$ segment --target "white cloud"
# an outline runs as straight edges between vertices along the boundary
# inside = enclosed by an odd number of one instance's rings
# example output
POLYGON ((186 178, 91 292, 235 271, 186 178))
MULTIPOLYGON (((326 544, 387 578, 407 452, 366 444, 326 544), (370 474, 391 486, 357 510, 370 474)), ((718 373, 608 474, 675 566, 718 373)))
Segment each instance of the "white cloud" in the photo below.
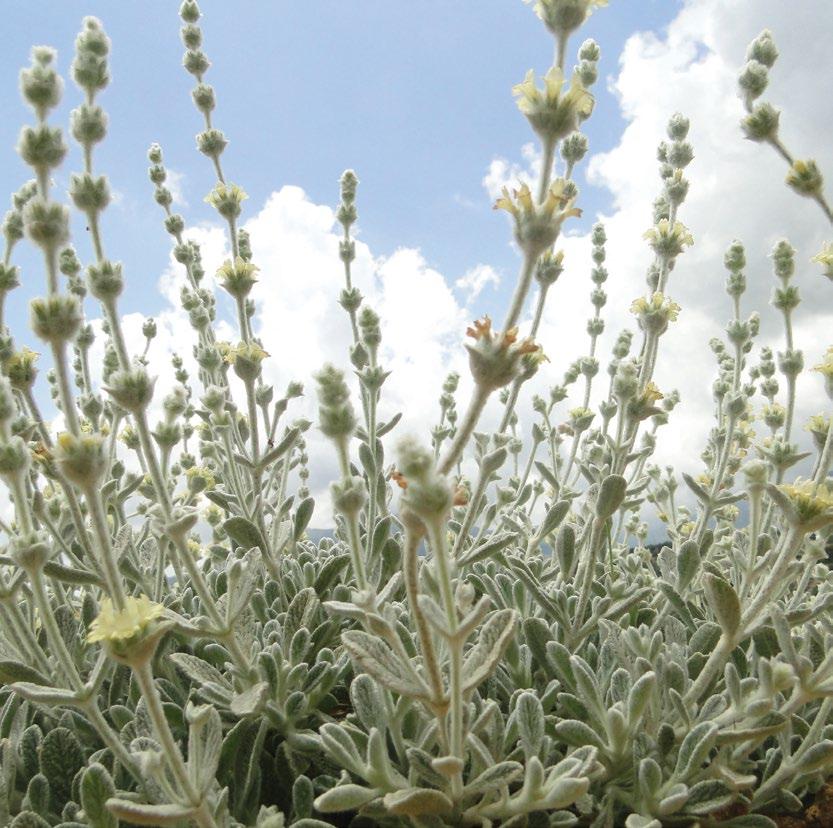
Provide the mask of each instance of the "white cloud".
POLYGON ((491 285, 496 289, 500 283, 500 276, 498 272, 489 265, 483 264, 479 264, 468 270, 463 276, 456 280, 455 287, 464 291, 466 296, 466 305, 471 304, 480 294, 487 285, 491 285))
POLYGON ((493 159, 482 181, 483 185, 490 197, 494 200, 500 196, 504 187, 511 189, 517 188, 521 183, 531 184, 539 178, 542 162, 541 155, 537 146, 532 143, 527 143, 521 149, 521 155, 522 163, 511 162, 504 158, 500 157, 493 159))
POLYGON ((171 193, 173 206, 187 207, 188 203, 184 195, 184 183, 185 177, 184 173, 179 172, 168 167, 165 185, 171 193))
MULTIPOLYGON (((709 338, 721 335, 732 310, 724 289, 723 251, 736 236, 746 244, 748 289, 742 303, 744 317, 756 309, 763 316, 760 343, 784 350, 780 314, 767 304, 774 284, 768 253, 776 240, 785 235, 797 249, 797 282, 805 300, 796 313, 796 343, 811 366, 830 343, 833 320, 831 285, 809 261, 829 231, 817 206, 784 187, 785 165, 769 148, 744 140, 738 126, 743 110, 736 93, 736 77, 749 41, 765 27, 771 28, 782 54, 765 97, 782 109, 782 136, 799 157, 815 156, 823 170, 833 170, 833 151, 827 139, 833 115, 833 102, 822 96, 820 80, 833 70, 833 58, 802 32, 833 28, 833 7, 819 0, 792 7, 773 0, 744 0, 729 5, 718 0, 690 0, 662 37, 652 33, 637 33, 627 41, 618 74, 608 84, 618 97, 627 125, 616 148, 590 158, 588 176, 593 183, 611 190, 613 210, 606 216, 608 283, 607 330, 601 352, 604 356, 621 327, 635 327, 627 310, 631 300, 644 291, 644 274, 651 257, 641 235, 650 223, 653 199, 660 190, 655 150, 670 115, 679 110, 690 118, 695 159, 686 172, 692 187, 679 216, 693 232, 696 246, 682 257, 670 280, 669 292, 684 310, 663 340, 656 378, 663 389, 679 388, 684 401, 662 433, 656 460, 686 468, 696 465, 711 422, 711 385, 716 369, 707 345, 709 338)), ((589 292, 589 239, 577 237, 564 239, 567 266, 545 313, 541 336, 546 352, 558 358, 564 342, 570 349, 559 362, 568 363, 581 348, 585 316, 575 314, 575 302, 589 292)), ((818 376, 805 375, 799 385, 798 422, 826 406, 818 376)), ((517 174, 513 165, 494 162, 486 186, 517 174)))

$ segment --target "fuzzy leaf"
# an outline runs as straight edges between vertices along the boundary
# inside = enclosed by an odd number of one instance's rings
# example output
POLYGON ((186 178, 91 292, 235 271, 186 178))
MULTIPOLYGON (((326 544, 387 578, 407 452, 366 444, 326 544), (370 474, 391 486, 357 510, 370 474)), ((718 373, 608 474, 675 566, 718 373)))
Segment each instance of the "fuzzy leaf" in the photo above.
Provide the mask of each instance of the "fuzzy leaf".
POLYGON ((477 687, 493 673, 504 651, 514 634, 517 618, 515 611, 510 609, 496 610, 489 615, 480 630, 477 642, 468 652, 463 663, 463 693, 467 692, 477 687))
POLYGON ((464 795, 475 795, 498 789, 502 786, 510 784, 523 775, 523 767, 520 763, 512 761, 504 761, 489 767, 465 787, 464 795))
POLYGON ((247 519, 241 516, 234 516, 223 522, 223 528, 235 543, 238 546, 247 550, 254 547, 258 547, 262 551, 267 548, 263 538, 257 526, 247 519))
POLYGON ((134 802, 116 797, 107 800, 107 807, 116 818, 135 825, 152 826, 175 826, 179 823, 188 819, 193 815, 193 808, 172 804, 154 805, 134 802))
POLYGON ((295 514, 293 529, 293 539, 296 541, 300 540, 307 528, 311 519, 314 510, 315 502, 313 498, 308 497, 299 504, 295 514))
POLYGON ((740 625, 741 611, 739 599, 733 587, 725 580, 708 573, 704 577, 704 582, 706 597, 710 607, 718 623, 725 634, 730 637, 736 633, 740 625))
POLYGON ((603 521, 608 519, 615 513, 623 501, 627 488, 627 481, 622 475, 609 475, 602 481, 597 498, 595 510, 597 518, 603 521))
POLYGON ((540 699, 534 693, 524 692, 517 699, 515 714, 521 746, 526 757, 539 754, 544 738, 545 724, 544 711, 540 699))
POLYGON ((707 721, 696 725, 685 737, 681 745, 678 755, 674 773, 677 778, 685 779, 701 768, 715 742, 718 728, 716 724, 707 721))
POLYGON ((333 813, 356 810, 381 795, 379 790, 372 788, 368 788, 355 784, 342 784, 330 789, 316 798, 314 805, 316 810, 322 813, 333 813))
POLYGON ((384 686, 400 695, 412 698, 425 698, 425 692, 409 665, 404 665, 398 656, 381 640, 363 631, 353 630, 343 633, 342 638, 345 647, 355 662, 364 670, 384 686))
POLYGON ((64 727, 56 727, 46 734, 43 741, 40 755, 41 771, 48 780, 53 794, 53 805, 58 813, 70 798, 72 781, 76 773, 84 766, 85 758, 81 744, 74 732, 64 727))
POLYGON ((115 785, 107 769, 99 763, 92 763, 85 770, 82 776, 80 788, 81 802, 87 820, 92 828, 117 828, 118 822, 114 815, 106 808, 106 801, 116 793, 115 785))
POLYGON ((437 790, 421 788, 410 788, 386 794, 383 801, 389 812, 396 815, 414 817, 447 814, 453 810, 453 802, 444 794, 437 790))

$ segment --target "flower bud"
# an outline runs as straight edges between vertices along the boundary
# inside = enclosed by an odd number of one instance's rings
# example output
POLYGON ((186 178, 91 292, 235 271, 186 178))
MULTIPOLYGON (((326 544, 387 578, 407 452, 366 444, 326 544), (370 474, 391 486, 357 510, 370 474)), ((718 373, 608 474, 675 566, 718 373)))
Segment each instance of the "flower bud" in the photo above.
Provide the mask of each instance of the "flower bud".
POLYGON ((768 71, 765 65, 756 60, 750 60, 743 69, 738 80, 741 89, 745 94, 748 101, 752 101, 761 95, 765 90, 768 84, 768 71))
POLYGON ((24 209, 23 217, 24 229, 29 238, 44 249, 53 250, 64 244, 69 239, 69 211, 65 206, 56 202, 44 201, 40 196, 30 200, 24 209))
POLYGON ((795 268, 795 249, 785 240, 780 240, 774 247, 770 255, 773 261, 775 275, 779 278, 785 281, 789 279, 793 276, 795 268))
POLYGON ((20 86, 23 97, 33 108, 40 119, 45 118, 46 114, 60 102, 63 88, 63 83, 54 68, 55 51, 49 47, 39 46, 32 49, 31 55, 32 65, 27 69, 22 70, 20 74, 20 86))
POLYGON ((197 148, 206 156, 215 160, 220 156, 228 144, 228 141, 222 131, 214 128, 209 128, 197 135, 197 148))
POLYGON ((120 407, 131 413, 137 413, 145 409, 152 399, 155 382, 143 368, 130 368, 113 372, 109 377, 108 384, 105 389, 120 407))
POLYGON ((684 141, 688 134, 690 125, 689 119, 678 112, 673 114, 669 120, 667 127, 667 133, 669 138, 673 141, 684 141))
POLYGON ((356 423, 349 392, 343 373, 331 365, 326 365, 315 377, 318 384, 319 412, 319 427, 325 435, 334 439, 343 439, 350 436, 355 429, 356 423))
POLYGON ((3 360, 3 370, 13 388, 22 391, 26 391, 32 387, 37 375, 36 361, 39 355, 25 347, 3 360))
POLYGON ((89 489, 97 485, 106 468, 107 454, 103 438, 100 434, 83 434, 78 436, 65 432, 58 436, 56 454, 56 460, 63 474, 72 482, 84 489, 89 489))
POLYGON ((193 50, 198 50, 202 44, 202 32, 199 26, 187 22, 180 30, 181 39, 186 49, 193 50))
POLYGON ((210 67, 210 63, 206 55, 200 50, 194 50, 188 49, 184 54, 182 63, 185 69, 199 80, 210 67))
POLYGON ((794 160, 786 178, 786 184, 799 194, 814 198, 821 194, 823 186, 823 178, 814 159, 794 160))
POLYGON ((773 139, 777 136, 779 127, 780 111, 768 103, 755 104, 750 113, 741 122, 741 128, 748 139, 755 141, 764 141, 773 139))
POLYGON ((244 382, 252 382, 260 376, 262 362, 268 355, 262 347, 253 341, 249 343, 241 343, 236 347, 230 350, 226 357, 226 361, 232 365, 235 372, 244 382))
POLYGON ((215 107, 215 97, 213 87, 203 83, 199 83, 192 91, 192 96, 194 103, 198 110, 204 114, 210 113, 215 107))
POLYGON ((75 174, 71 175, 69 194, 77 208, 83 212, 90 213, 96 213, 104 209, 108 204, 110 200, 109 186, 105 176, 95 177, 87 173, 79 175, 75 174))
POLYGON ((0 441, 0 474, 5 480, 10 482, 24 474, 29 465, 29 454, 25 441, 19 436, 13 436, 6 440, 0 441))
POLYGON ((70 295, 52 295, 47 298, 34 299, 30 304, 31 327, 40 338, 51 343, 58 343, 70 340, 76 333, 82 321, 82 311, 77 297, 70 295))
POLYGON ((347 517, 357 516, 361 511, 366 501, 366 490, 362 478, 354 476, 344 481, 333 483, 330 488, 333 505, 336 510, 347 517))
POLYGON ((220 215, 227 219, 235 219, 240 215, 242 201, 249 197, 237 184, 227 184, 223 182, 218 182, 214 189, 206 196, 205 201, 215 208, 220 215))
POLYGON ((777 59, 779 54, 771 33, 768 29, 764 29, 756 39, 751 42, 746 55, 747 60, 753 60, 762 64, 768 68, 772 68, 777 59))

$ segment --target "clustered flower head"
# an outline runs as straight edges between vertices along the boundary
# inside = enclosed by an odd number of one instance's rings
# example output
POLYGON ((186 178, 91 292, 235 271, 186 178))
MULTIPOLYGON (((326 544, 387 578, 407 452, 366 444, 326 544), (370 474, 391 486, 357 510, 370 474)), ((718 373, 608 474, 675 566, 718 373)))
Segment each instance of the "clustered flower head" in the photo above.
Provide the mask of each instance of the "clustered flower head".
POLYGON ((229 219, 237 218, 240 214, 242 202, 249 197, 237 184, 227 184, 219 181, 212 191, 206 196, 205 201, 215 208, 222 217, 229 219))
POLYGON ((556 142, 576 129, 581 122, 591 114, 594 103, 594 97, 583 85, 578 72, 574 72, 569 89, 564 93, 565 80, 562 70, 552 66, 543 79, 544 84, 542 90, 537 87, 534 70, 529 70, 523 82, 513 88, 519 110, 528 118, 532 127, 544 142, 556 142))
POLYGON ((657 290, 650 298, 638 297, 632 304, 630 310, 637 317, 640 327, 644 330, 650 330, 658 334, 666 330, 669 322, 676 321, 680 310, 680 306, 662 293, 657 290))
POLYGON ((534 10, 550 31, 558 38, 565 37, 580 27, 593 10, 607 5, 608 0, 536 0, 534 10))
POLYGON ((521 367, 528 371, 540 365, 546 358, 542 348, 530 338, 518 339, 518 331, 516 327, 503 332, 493 331, 491 319, 485 316, 468 327, 466 333, 475 343, 465 343, 469 354, 470 367, 476 383, 485 388, 494 390, 508 384, 517 374, 521 367))
POLYGON ((812 257, 811 261, 823 265, 823 274, 833 281, 833 243, 827 242, 816 256, 812 257))
POLYGON ((39 354, 24 346, 21 350, 13 353, 3 361, 3 371, 8 378, 12 387, 24 391, 32 387, 35 381, 37 374, 36 364, 39 354))
POLYGON ((778 487, 782 493, 786 495, 796 512, 799 522, 804 525, 811 524, 820 526, 833 521, 833 487, 825 483, 816 483, 811 480, 803 480, 799 478, 792 484, 783 484, 778 487))
POLYGON ((653 227, 646 231, 643 237, 648 240, 651 247, 657 255, 668 259, 672 259, 682 253, 686 246, 691 246, 694 240, 687 228, 679 220, 672 223, 667 219, 663 218, 653 227))
POLYGON ((237 256, 234 261, 226 260, 217 271, 217 277, 223 287, 228 293, 237 298, 243 298, 248 295, 257 280, 255 275, 259 269, 256 265, 237 256))
POLYGON ((395 481, 403 491, 402 503, 424 520, 434 520, 445 515, 452 506, 454 494, 448 480, 437 472, 433 453, 412 437, 404 437, 397 446, 398 467, 394 474, 395 481))
POLYGON ((829 397, 833 400, 833 345, 827 350, 825 355, 821 362, 814 366, 813 370, 819 373, 824 377, 825 387, 829 397))
POLYGON ((504 186, 501 197, 495 202, 494 208, 506 210, 513 217, 515 224, 515 237, 519 245, 527 256, 535 257, 551 246, 558 236, 563 222, 569 217, 581 215, 581 210, 573 206, 577 193, 575 185, 559 177, 549 186, 542 204, 536 204, 529 187, 525 182, 510 194, 509 189, 504 186))
POLYGON ((245 380, 255 379, 261 372, 261 363, 270 355, 256 342, 240 342, 237 346, 225 348, 224 360, 233 367, 238 376, 245 380))
POLYGON ((105 642, 113 644, 125 643, 144 632, 152 622, 164 615, 164 606, 154 602, 144 594, 137 597, 127 596, 123 610, 116 610, 110 598, 103 598, 99 613, 90 626, 87 638, 88 643, 105 642))

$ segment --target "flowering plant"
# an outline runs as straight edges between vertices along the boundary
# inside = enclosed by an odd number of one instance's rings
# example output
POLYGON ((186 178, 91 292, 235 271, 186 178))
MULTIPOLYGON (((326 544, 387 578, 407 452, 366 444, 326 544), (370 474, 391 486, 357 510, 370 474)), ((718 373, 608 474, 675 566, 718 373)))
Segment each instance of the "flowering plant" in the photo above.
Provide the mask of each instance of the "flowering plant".
MULTIPOLYGON (((522 265, 499 329, 485 316, 466 331, 473 393, 458 416, 458 375, 445 379, 432 441, 399 437, 391 464, 387 450, 408 416, 380 420, 380 398, 389 374, 382 363, 382 320, 353 284, 358 178, 345 171, 337 210, 344 281, 338 300, 347 314, 357 395, 341 366, 325 365, 314 377, 318 429, 331 442, 340 470, 331 488, 336 528, 317 542, 309 532, 313 511, 305 437, 314 424, 287 415, 303 387, 294 382, 279 397, 263 371, 269 357, 253 323, 257 257, 239 220, 247 194, 225 176, 226 135, 212 121, 215 103, 195 0, 180 7, 185 68, 194 78, 193 100, 204 122, 196 142, 217 180, 206 199, 227 228, 228 255, 215 276, 237 312, 233 343, 218 337, 218 302, 172 196, 160 146, 151 145, 149 177, 185 283, 180 300, 190 322, 196 377, 174 358, 175 388, 155 407, 157 365, 129 350, 119 306, 126 275, 108 255, 101 221, 111 190, 93 163, 108 122, 97 96, 108 84, 109 40, 96 18, 82 24, 71 72, 85 99, 71 114, 70 133, 83 149, 84 170, 72 176, 69 197, 91 231, 92 257, 85 268, 69 243, 69 208, 56 199, 50 178, 68 151, 63 132, 48 121, 64 90, 51 49, 36 47, 20 85, 37 123, 22 129, 18 151, 35 176, 15 194, 3 224, 5 250, 0 274, 0 471, 12 507, 0 533, 0 823, 17 828, 138 825, 224 827, 434 826, 771 826, 770 815, 800 810, 833 773, 833 578, 824 560, 833 522, 833 417, 821 413, 810 421, 814 452, 801 452, 795 440, 796 381, 804 366, 790 323, 801 299, 794 283, 795 251, 785 240, 774 247, 775 304, 785 322, 785 351, 755 350, 758 316, 741 317, 746 253, 738 241, 726 251, 726 288, 733 310, 724 341, 716 340, 715 418, 700 475, 681 474, 695 507, 679 502, 677 473, 650 464, 659 429, 672 417, 680 396, 653 380, 664 334, 684 310, 668 296, 676 262, 695 241, 678 216, 688 193, 689 121, 674 114, 659 152, 661 188, 646 241, 653 255, 645 293, 630 306, 640 329, 617 336, 599 403, 593 395, 607 279, 604 226, 593 227, 589 346, 546 397, 533 398, 534 422, 521 424, 516 404, 547 358, 539 336, 543 308, 564 267, 558 238, 580 211, 574 171, 589 147, 580 127, 591 114, 600 48, 585 40, 569 74, 570 38, 605 0, 538 0, 533 8, 555 39, 555 58, 539 89, 531 72, 514 92, 541 145, 540 180, 503 193, 495 206, 509 212, 522 265), (34 394, 40 353, 18 342, 2 318, 3 301, 21 282, 13 254, 24 238, 42 252, 46 294, 31 304, 31 325, 47 360, 56 416, 44 415, 34 394), (650 549, 644 515, 654 507, 668 540, 650 549), (477 430, 486 406, 500 406, 500 424, 491 434, 477 430), (758 438, 752 425, 759 394, 768 435, 758 438), (101 372, 90 360, 96 335, 105 340, 101 372), (532 323, 524 330, 523 313, 534 293, 532 323)), ((789 164, 787 184, 833 220, 816 162, 795 160, 779 136, 779 112, 759 100, 778 52, 766 31, 752 43, 740 80, 746 136, 772 146, 789 164)), ((814 369, 833 400, 833 348, 814 369)), ((830 244, 814 260, 831 272, 830 244)), ((149 346, 157 327, 149 319, 141 329, 149 346)))

